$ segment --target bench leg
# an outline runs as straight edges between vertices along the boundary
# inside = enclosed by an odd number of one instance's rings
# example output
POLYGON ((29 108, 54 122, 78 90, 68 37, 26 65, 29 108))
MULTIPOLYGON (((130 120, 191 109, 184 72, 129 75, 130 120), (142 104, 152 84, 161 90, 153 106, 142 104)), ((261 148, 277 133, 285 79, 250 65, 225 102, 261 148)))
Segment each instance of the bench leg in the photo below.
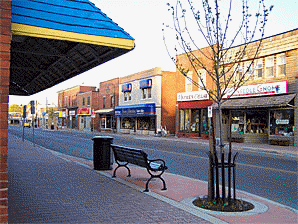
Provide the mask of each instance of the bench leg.
POLYGON ((115 178, 116 176, 116 170, 121 167, 125 167, 128 171, 128 176, 126 177, 130 177, 131 176, 130 169, 125 165, 119 165, 118 163, 118 167, 114 170, 113 175, 112 177, 115 178))
POLYGON ((149 192, 149 187, 148 186, 150 181, 154 178, 158 178, 162 180, 163 184, 163 188, 160 190, 167 190, 165 181, 162 177, 158 176, 157 177, 155 176, 151 176, 147 182, 146 181, 146 186, 144 192, 149 192))

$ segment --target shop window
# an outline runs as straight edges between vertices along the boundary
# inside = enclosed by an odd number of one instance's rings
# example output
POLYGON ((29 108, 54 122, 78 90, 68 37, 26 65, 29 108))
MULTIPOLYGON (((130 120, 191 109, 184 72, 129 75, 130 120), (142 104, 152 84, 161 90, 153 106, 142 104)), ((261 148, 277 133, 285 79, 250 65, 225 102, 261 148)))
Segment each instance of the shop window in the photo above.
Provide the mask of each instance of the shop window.
POLYGON ((191 132, 197 132, 197 134, 200 130, 200 110, 192 110, 191 113, 191 124, 190 129, 191 127, 191 132))
POLYGON ((270 111, 270 135, 283 136, 294 136, 294 128, 295 130, 294 121, 294 110, 292 109, 285 109, 283 110, 278 110, 270 111))
POLYGON ((138 120, 137 127, 138 130, 148 130, 155 131, 155 117, 140 117, 136 120, 138 120))
POLYGON ((182 132, 190 132, 197 133, 208 134, 208 126, 207 109, 186 109, 184 110, 179 110, 179 130, 182 132))
POLYGON ((253 74, 253 66, 252 61, 248 62, 245 62, 244 67, 245 65, 245 71, 244 69, 245 76, 245 80, 252 80, 253 74))
POLYGON ((232 123, 231 125, 232 133, 244 133, 244 122, 245 124, 244 115, 244 111, 233 111, 231 112, 232 116, 232 123))
POLYGON ((135 125, 135 120, 133 118, 129 118, 125 117, 123 119, 122 117, 120 121, 121 123, 121 128, 124 129, 134 129, 135 125))
POLYGON ((148 97, 148 99, 152 98, 151 92, 151 88, 143 88, 142 91, 142 99, 147 99, 148 97))
POLYGON ((261 134, 266 133, 268 120, 268 112, 266 111, 247 111, 246 114, 246 133, 259 133, 261 134))
POLYGON ((191 92, 192 90, 192 77, 193 73, 194 72, 190 71, 186 74, 185 81, 185 89, 186 87, 185 91, 187 92, 191 92))
POLYGON ((255 66, 255 78, 257 79, 261 79, 263 76, 263 59, 258 59, 257 61, 256 59, 255 66))
POLYGON ((243 72, 242 65, 240 64, 236 65, 235 64, 234 78, 234 82, 240 81, 243 77, 243 72))
POLYGON ((266 77, 269 78, 274 77, 274 58, 273 56, 271 57, 266 57, 265 60, 265 67, 266 77))
POLYGON ((277 76, 285 76, 286 74, 286 54, 285 53, 277 55, 277 76))
POLYGON ((131 92, 124 92, 124 101, 130 101, 131 99, 131 92))

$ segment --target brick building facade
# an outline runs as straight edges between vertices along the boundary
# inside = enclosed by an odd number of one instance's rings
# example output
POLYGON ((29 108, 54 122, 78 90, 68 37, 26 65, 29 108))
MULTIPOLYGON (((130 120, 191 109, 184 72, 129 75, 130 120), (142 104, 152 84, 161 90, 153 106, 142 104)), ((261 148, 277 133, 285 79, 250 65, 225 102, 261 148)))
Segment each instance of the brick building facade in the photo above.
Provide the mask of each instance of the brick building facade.
MULTIPOLYGON (((297 145, 298 138, 297 133, 298 113, 297 108, 298 78, 298 67, 297 63, 298 57, 298 29, 297 29, 263 39, 261 47, 257 59, 249 54, 249 48, 253 49, 258 43, 258 41, 250 43, 247 48, 247 53, 243 59, 236 64, 232 64, 228 62, 221 65, 232 68, 230 73, 235 84, 240 78, 245 76, 246 82, 222 105, 223 111, 223 140, 227 140, 230 126, 232 133, 232 140, 241 142, 250 143, 252 142, 285 145, 297 145)), ((193 84, 185 79, 182 86, 190 94, 184 93, 178 93, 178 104, 179 114, 177 115, 178 125, 178 136, 182 134, 189 136, 192 132, 196 132, 196 121, 202 121, 203 117, 193 116, 193 111, 206 105, 200 96, 193 84), (180 112, 182 107, 192 107, 190 100, 195 99, 197 103, 188 114, 180 112)), ((177 55, 177 61, 187 68, 189 62, 185 55, 177 55)), ((208 89, 214 89, 215 85, 206 76, 206 81, 208 89)), ((231 49, 232 54, 237 53, 242 46, 241 45, 231 49)), ((209 66, 212 70, 212 63, 204 62, 209 66)), ((200 83, 194 76, 194 82, 200 83)), ((230 93, 234 91, 230 85, 230 93)), ((190 79, 192 74, 190 69, 190 79)), ((216 135, 219 136, 218 129, 216 135)), ((206 50, 207 48, 199 50, 206 50)))
POLYGON ((0 54, 0 189, 1 193, 0 198, 0 222, 4 223, 8 222, 8 173, 7 154, 8 150, 7 146, 8 142, 8 101, 9 89, 10 67, 10 58, 11 36, 11 0, 1 1, 0 8, 0 47, 1 45, 0 54))
POLYGON ((98 101, 99 99, 98 109, 96 112, 95 110, 96 116, 100 121, 96 129, 102 131, 115 131, 116 129, 116 119, 114 115, 114 110, 117 105, 118 107, 119 97, 119 78, 115 78, 113 79, 101 82, 99 84, 98 101))
POLYGON ((77 93, 77 102, 78 110, 77 108, 78 124, 78 129, 88 131, 96 129, 95 127, 98 127, 99 119, 94 116, 95 112, 98 108, 99 101, 98 98, 98 92, 95 87, 90 91, 89 91, 77 93))
POLYGON ((77 98, 79 93, 87 92, 91 91, 95 91, 96 87, 90 86, 75 86, 70 88, 69 88, 58 92, 58 108, 59 112, 58 125, 60 127, 65 127, 74 129, 78 129, 79 127, 78 114, 78 109, 79 107, 77 98))
MULTIPOLYGON (((251 71, 248 74, 248 81, 234 94, 230 100, 223 104, 224 112, 224 119, 227 119, 228 114, 231 113, 232 119, 232 139, 246 143, 255 142, 284 145, 297 145, 298 138, 296 129, 298 120, 297 98, 298 90, 297 86, 298 68, 297 62, 298 58, 298 29, 290 31, 263 39, 260 51, 258 56, 253 62, 251 71)), ((252 60, 249 54, 244 60, 239 63, 240 67, 238 68, 239 72, 233 74, 239 76, 234 79, 239 78, 246 68, 246 64, 249 64, 252 60)), ((225 131, 229 125, 225 125, 225 131)), ((227 140, 227 135, 223 137, 227 140)), ((237 46, 234 51, 237 52, 237 46)), ((251 43, 252 46, 256 43, 251 43)))
MULTIPOLYGON (((214 89, 215 85, 212 81, 212 79, 207 75, 205 70, 199 68, 195 71, 190 62, 186 54, 182 54, 176 56, 177 64, 181 65, 189 70, 185 77, 177 68, 177 72, 176 70, 178 80, 177 85, 178 94, 177 98, 176 135, 179 137, 200 137, 205 138, 208 136, 209 130, 207 114, 207 107, 212 105, 212 101, 208 95, 203 89, 202 82, 203 81, 204 85, 209 89, 214 89), (200 74, 202 78, 200 81, 198 74, 200 74)), ((213 61, 208 59, 201 54, 208 55, 212 55, 212 50, 208 47, 192 52, 198 59, 204 63, 207 69, 213 69, 213 61)))

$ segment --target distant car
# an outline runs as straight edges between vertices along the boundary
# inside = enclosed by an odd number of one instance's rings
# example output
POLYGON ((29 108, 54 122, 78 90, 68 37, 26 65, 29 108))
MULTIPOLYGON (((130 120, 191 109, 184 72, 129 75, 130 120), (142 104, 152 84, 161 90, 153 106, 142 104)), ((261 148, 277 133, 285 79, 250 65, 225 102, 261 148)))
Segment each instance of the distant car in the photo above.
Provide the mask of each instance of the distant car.
POLYGON ((31 124, 30 126, 29 122, 25 122, 24 124, 24 128, 25 127, 31 128, 31 124))

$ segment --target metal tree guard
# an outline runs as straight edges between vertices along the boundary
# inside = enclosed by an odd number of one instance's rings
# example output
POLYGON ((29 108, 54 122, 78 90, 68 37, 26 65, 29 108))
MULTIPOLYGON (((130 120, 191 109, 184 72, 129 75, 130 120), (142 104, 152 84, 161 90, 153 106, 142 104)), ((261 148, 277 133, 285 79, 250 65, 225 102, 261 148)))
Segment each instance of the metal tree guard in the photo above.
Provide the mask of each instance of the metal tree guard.
POLYGON ((225 181, 225 169, 228 169, 228 197, 227 197, 230 202, 231 198, 231 176, 232 172, 231 172, 233 169, 233 198, 235 201, 236 197, 236 181, 235 183, 236 177, 236 170, 235 172, 236 167, 235 160, 238 154, 238 151, 234 156, 232 161, 232 154, 230 151, 228 154, 228 159, 229 160, 225 161, 225 155, 224 151, 222 151, 220 157, 221 157, 220 162, 218 159, 217 152, 213 153, 214 154, 210 153, 209 155, 212 162, 213 174, 215 173, 215 179, 216 185, 215 192, 216 190, 216 195, 215 199, 218 201, 220 198, 220 194, 219 183, 220 185, 219 177, 219 173, 221 169, 222 183, 222 199, 224 202, 226 198, 225 181))

